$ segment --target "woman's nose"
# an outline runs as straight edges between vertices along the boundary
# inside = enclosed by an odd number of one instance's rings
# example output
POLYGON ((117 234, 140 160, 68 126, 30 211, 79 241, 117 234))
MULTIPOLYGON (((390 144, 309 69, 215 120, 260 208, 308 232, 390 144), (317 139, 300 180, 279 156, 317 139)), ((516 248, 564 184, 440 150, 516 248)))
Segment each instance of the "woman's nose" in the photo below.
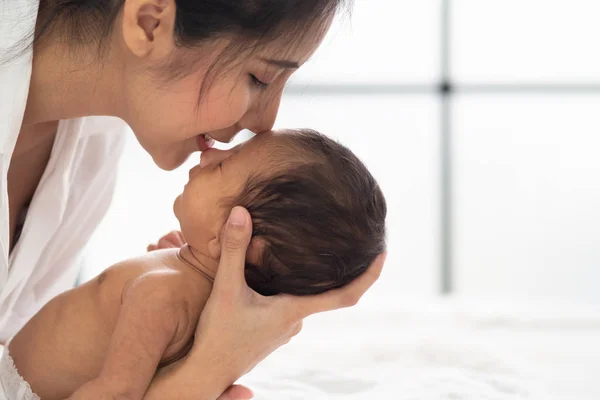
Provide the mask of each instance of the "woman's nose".
POLYGON ((275 123, 279 108, 281 99, 281 92, 276 95, 266 98, 261 105, 247 114, 245 121, 242 121, 242 126, 252 132, 259 133, 271 130, 275 123))
POLYGON ((200 164, 200 168, 204 168, 214 166, 221 162, 227 158, 233 153, 232 149, 226 150, 221 150, 212 148, 205 151, 201 154, 200 164))

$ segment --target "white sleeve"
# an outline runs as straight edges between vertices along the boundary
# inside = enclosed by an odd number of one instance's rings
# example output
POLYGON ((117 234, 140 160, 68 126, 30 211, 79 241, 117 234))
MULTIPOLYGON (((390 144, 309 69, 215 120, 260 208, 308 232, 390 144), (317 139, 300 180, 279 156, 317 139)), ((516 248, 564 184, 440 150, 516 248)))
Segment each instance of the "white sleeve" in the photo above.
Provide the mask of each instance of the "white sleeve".
POLYGON ((118 166, 120 161, 128 128, 124 123, 108 133, 94 134, 94 125, 86 121, 86 138, 80 142, 70 175, 70 188, 62 222, 44 256, 47 261, 39 266, 47 273, 38 273, 34 279, 38 300, 41 306, 58 294, 74 286, 81 266, 82 254, 89 240, 103 219, 111 204, 116 187, 118 166))
POLYGON ((73 287, 78 273, 80 257, 90 238, 104 217, 111 203, 116 184, 118 166, 126 137, 131 131, 124 122, 115 118, 95 117, 66 121, 62 126, 61 141, 57 137, 53 151, 54 163, 50 163, 39 185, 29 210, 23 232, 11 256, 11 269, 20 273, 13 277, 14 284, 0 308, 6 308, 0 328, 0 341, 10 338, 48 301, 60 293, 73 287))

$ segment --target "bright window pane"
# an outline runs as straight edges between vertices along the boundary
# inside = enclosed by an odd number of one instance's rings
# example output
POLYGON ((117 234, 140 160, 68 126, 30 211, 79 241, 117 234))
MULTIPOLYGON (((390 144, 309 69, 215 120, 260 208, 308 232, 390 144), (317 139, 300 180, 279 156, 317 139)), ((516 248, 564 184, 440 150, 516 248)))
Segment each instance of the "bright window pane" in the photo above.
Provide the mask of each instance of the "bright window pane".
POLYGON ((600 279, 600 116, 598 112, 599 96, 571 96, 551 97, 535 96, 471 97, 459 97, 455 107, 454 133, 455 137, 455 260, 459 293, 470 294, 564 297, 600 301, 598 286, 600 279))
POLYGON ((432 294, 437 289, 438 243, 437 229, 438 225, 438 100, 433 96, 404 97, 400 96, 365 96, 359 97, 337 96, 305 96, 287 96, 282 104, 277 124, 279 128, 292 128, 309 127, 335 138, 352 149, 367 165, 382 187, 387 200, 388 210, 388 242, 389 254, 386 268, 377 288, 379 294, 398 295, 409 293, 432 294))
POLYGON ((299 84, 358 83, 428 83, 437 82, 439 73, 438 49, 439 43, 440 0, 355 0, 355 6, 350 19, 345 13, 338 18, 321 47, 310 61, 296 73, 292 81, 299 84))
POLYGON ((457 0, 452 2, 452 74, 458 82, 480 82, 484 83, 503 82, 516 82, 539 83, 554 82, 579 83, 600 82, 600 54, 598 50, 600 2, 593 0, 503 0, 457 0))

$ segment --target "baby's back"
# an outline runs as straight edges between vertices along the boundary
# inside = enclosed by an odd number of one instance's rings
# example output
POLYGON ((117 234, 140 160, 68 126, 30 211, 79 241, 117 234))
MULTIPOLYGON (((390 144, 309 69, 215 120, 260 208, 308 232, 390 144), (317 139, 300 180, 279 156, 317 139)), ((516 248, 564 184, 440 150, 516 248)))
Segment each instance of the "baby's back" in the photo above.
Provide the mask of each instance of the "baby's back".
POLYGON ((173 294, 174 301, 191 302, 196 306, 189 316, 196 321, 181 321, 182 325, 189 328, 169 346, 163 356, 163 360, 173 359, 189 343, 201 310, 210 292, 210 286, 198 288, 185 284, 186 280, 184 276, 187 272, 173 268, 176 249, 150 254, 114 265, 92 280, 81 286, 66 292, 56 297, 43 307, 10 342, 9 350, 19 372, 31 386, 33 391, 43 399, 64 399, 80 386, 98 376, 102 366, 119 314, 124 293, 132 282, 151 275, 151 279, 161 279, 163 275, 170 278, 163 280, 173 294), (173 279, 173 275, 182 275, 180 279, 173 279))

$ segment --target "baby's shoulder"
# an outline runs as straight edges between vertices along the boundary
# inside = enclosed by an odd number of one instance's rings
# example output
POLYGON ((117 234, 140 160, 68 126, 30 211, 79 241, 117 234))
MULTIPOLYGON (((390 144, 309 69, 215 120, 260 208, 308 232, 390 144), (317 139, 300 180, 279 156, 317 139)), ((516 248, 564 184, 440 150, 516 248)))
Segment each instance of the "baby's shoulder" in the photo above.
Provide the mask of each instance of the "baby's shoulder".
MULTIPOLYGON (((199 314, 193 288, 190 284, 189 277, 181 271, 170 267, 170 260, 161 260, 159 256, 154 261, 155 265, 130 279, 124 284, 121 300, 122 307, 126 303, 132 309, 150 311, 152 316, 145 315, 145 318, 156 319, 155 323, 168 324, 176 327, 172 341, 166 352, 170 354, 174 349, 178 349, 186 343, 193 334, 199 314)), ((148 257, 144 260, 139 260, 144 264, 148 262, 148 257)))
POLYGON ((186 301, 191 291, 187 284, 188 280, 182 272, 171 267, 169 252, 156 252, 161 254, 148 253, 142 256, 133 258, 117 263, 103 271, 90 283, 98 286, 101 296, 110 301, 118 300, 121 305, 124 298, 131 289, 138 291, 144 291, 153 298, 160 296, 170 304, 180 301, 186 301))
POLYGON ((176 250, 160 251, 150 252, 139 257, 129 259, 114 265, 105 272, 107 274, 114 274, 116 280, 123 282, 123 292, 128 291, 133 285, 139 290, 151 290, 151 294, 157 296, 181 297, 185 295, 185 289, 187 278, 183 272, 173 267, 173 260, 176 259, 176 250))

